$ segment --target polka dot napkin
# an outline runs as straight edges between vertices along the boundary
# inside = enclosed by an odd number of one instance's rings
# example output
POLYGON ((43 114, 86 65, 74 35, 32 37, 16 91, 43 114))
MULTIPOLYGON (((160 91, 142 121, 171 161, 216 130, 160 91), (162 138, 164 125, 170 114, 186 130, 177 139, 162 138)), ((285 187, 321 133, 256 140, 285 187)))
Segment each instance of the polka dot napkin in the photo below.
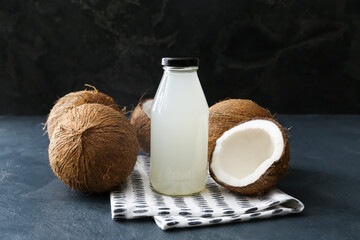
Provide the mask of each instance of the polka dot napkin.
POLYGON ((279 190, 275 189, 260 198, 242 196, 231 192, 221 187, 208 176, 206 189, 199 193, 191 196, 181 197, 172 197, 159 194, 152 190, 149 180, 150 166, 150 160, 148 156, 143 156, 139 155, 137 163, 134 170, 125 183, 120 186, 116 190, 112 191, 110 196, 112 216, 113 220, 138 218, 147 217, 153 217, 157 225, 164 230, 172 228, 178 228, 200 226, 219 224, 245 221, 253 219, 265 218, 301 212, 304 208, 303 203, 279 190))

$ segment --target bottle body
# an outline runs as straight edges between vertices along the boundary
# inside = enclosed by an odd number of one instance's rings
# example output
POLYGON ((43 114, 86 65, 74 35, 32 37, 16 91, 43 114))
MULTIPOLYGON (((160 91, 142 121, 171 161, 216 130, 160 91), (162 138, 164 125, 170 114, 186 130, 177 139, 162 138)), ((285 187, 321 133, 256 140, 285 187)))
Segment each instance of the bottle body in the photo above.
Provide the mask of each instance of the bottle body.
POLYGON ((209 114, 208 106, 196 72, 196 68, 173 69, 165 67, 164 74, 154 100, 151 111, 151 167, 150 178, 153 188, 160 193, 168 195, 187 195, 199 192, 205 188, 207 173, 208 120, 209 114))

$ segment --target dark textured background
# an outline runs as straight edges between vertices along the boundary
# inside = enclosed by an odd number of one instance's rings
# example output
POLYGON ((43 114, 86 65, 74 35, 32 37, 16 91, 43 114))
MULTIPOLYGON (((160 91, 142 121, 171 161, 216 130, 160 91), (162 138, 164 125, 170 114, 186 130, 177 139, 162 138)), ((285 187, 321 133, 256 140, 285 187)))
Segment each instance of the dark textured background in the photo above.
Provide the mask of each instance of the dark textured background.
POLYGON ((223 98, 250 98, 274 112, 283 113, 360 113, 360 1, 344 0, 313 0, 309 1, 281 0, 254 1, 200 0, 195 1, 155 0, 148 1, 132 0, 39 0, 0 0, 0 114, 47 114, 55 99, 71 91, 83 89, 85 83, 91 84, 113 97, 121 105, 133 106, 145 91, 150 96, 154 95, 162 74, 160 63, 161 57, 178 55, 199 56, 201 60, 199 74, 209 105, 223 98))

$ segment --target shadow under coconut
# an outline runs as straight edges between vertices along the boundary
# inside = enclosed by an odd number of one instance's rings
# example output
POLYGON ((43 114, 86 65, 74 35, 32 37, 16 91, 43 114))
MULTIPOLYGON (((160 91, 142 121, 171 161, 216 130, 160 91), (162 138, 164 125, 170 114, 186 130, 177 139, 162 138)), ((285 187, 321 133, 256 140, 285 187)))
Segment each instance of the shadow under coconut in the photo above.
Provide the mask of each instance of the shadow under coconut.
POLYGON ((103 203, 107 205, 109 205, 110 197, 110 192, 94 193, 84 193, 77 191, 76 190, 76 194, 77 194, 79 198, 86 198, 92 202, 97 203, 103 203))

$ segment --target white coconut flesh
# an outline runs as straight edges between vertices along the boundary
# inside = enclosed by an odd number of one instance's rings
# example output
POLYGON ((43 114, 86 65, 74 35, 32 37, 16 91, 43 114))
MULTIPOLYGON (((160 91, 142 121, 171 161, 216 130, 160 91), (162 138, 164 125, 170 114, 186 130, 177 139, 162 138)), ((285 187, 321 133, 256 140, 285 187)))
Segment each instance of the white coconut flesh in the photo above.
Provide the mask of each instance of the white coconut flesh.
POLYGON ((224 133, 216 142, 212 158, 211 168, 214 174, 219 180, 228 185, 236 187, 243 187, 255 182, 260 178, 273 163, 279 160, 284 150, 284 139, 281 131, 277 125, 271 121, 258 119, 249 121, 232 128, 224 133))
POLYGON ((146 102, 142 104, 142 109, 146 115, 150 118, 151 114, 151 109, 153 101, 154 100, 150 100, 146 101, 146 102))

